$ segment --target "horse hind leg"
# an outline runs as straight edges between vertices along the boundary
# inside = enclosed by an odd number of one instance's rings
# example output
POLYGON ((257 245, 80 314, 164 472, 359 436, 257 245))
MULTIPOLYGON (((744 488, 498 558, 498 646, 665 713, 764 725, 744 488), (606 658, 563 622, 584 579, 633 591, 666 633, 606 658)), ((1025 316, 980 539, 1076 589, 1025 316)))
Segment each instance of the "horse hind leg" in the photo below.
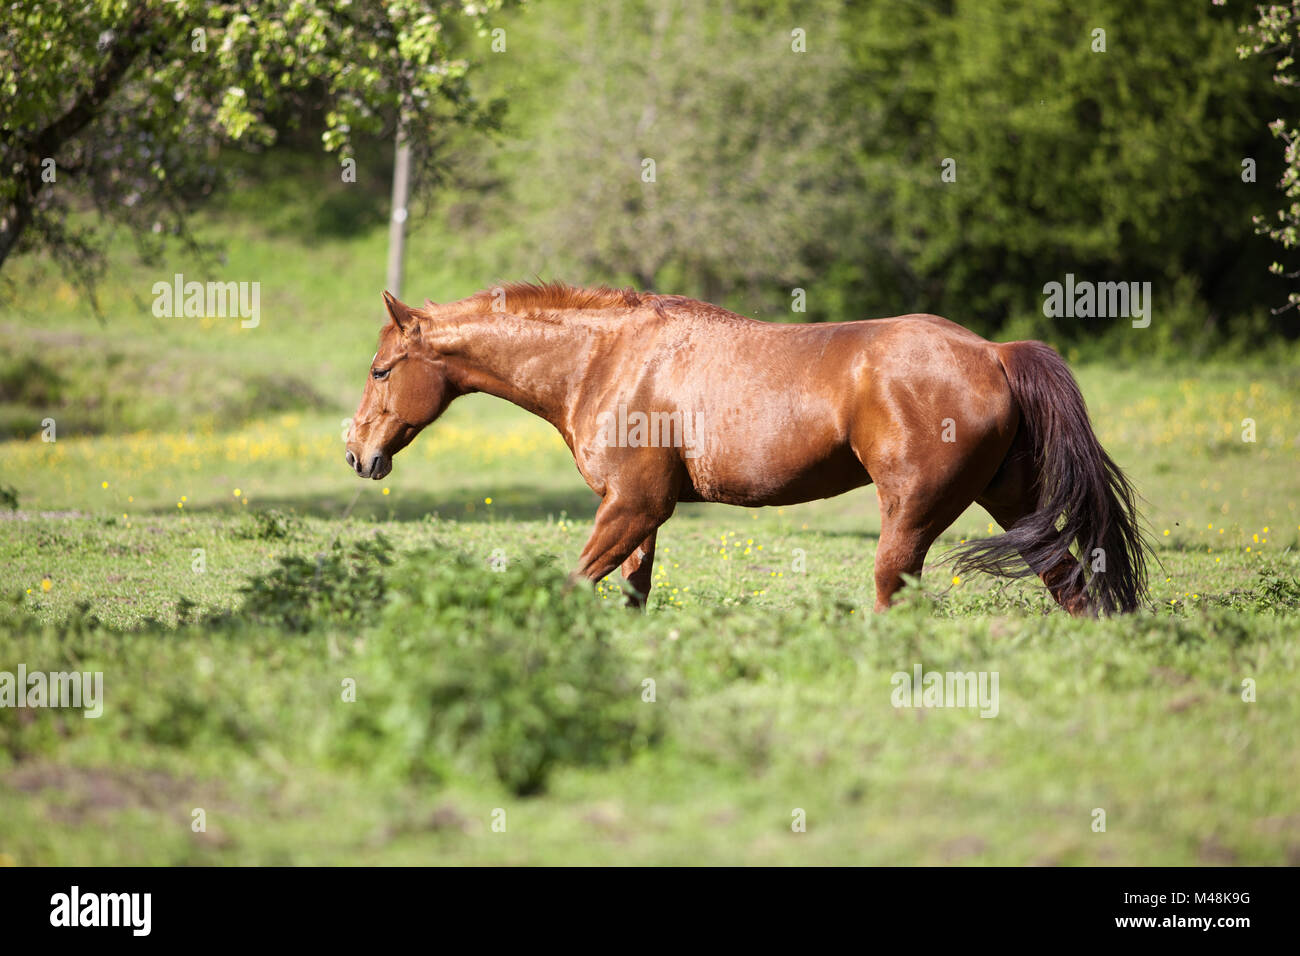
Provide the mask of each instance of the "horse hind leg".
POLYGON ((905 502, 882 491, 880 495, 882 529, 875 558, 874 577, 876 595, 875 611, 883 611, 891 605, 894 595, 904 585, 904 575, 920 576, 925 557, 937 533, 931 533, 923 520, 918 520, 914 509, 907 507, 905 502))
POLYGON ((891 605, 893 597, 903 585, 905 575, 921 576, 925 558, 932 544, 974 501, 975 491, 958 482, 939 488, 922 486, 906 492, 895 491, 883 486, 879 489, 882 529, 875 560, 876 611, 883 611, 891 605))
POLYGON ((884 460, 864 463, 876 480, 880 503, 882 531, 875 559, 876 611, 887 609, 906 575, 920 576, 926 555, 934 541, 960 517, 992 479, 1011 441, 995 443, 995 431, 984 432, 980 440, 962 445, 936 440, 926 444, 915 443, 907 459, 901 463, 898 456, 877 456, 884 460))

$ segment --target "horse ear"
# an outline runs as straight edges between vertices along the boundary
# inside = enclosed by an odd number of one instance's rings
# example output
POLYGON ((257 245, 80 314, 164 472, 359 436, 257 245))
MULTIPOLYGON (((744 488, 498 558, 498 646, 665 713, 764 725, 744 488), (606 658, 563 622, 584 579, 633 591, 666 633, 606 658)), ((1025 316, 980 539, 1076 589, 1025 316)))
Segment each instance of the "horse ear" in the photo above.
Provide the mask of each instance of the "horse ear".
POLYGON ((385 289, 383 297, 388 312, 394 323, 403 333, 409 334, 418 331, 415 311, 403 303, 385 289))
POLYGON ((424 304, 424 308, 426 311, 430 311, 436 308, 437 304, 430 299, 426 298, 424 304))

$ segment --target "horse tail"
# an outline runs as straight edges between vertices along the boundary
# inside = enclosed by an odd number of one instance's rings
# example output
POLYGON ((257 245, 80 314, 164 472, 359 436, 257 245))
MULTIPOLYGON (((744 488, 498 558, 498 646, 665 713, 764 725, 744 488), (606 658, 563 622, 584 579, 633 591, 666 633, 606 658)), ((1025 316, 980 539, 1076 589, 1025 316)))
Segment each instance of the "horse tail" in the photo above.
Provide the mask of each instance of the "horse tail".
POLYGON ((1143 604, 1147 594, 1147 561, 1151 549, 1141 530, 1134 489, 1123 472, 1104 451, 1092 428, 1082 394, 1064 360, 1049 346, 1036 340, 1003 344, 996 347, 1032 449, 1035 472, 1035 509, 999 536, 959 546, 955 571, 978 570, 1017 578, 1051 570, 1071 557, 1071 547, 1077 540, 1079 560, 1068 561, 1069 572, 1059 581, 1067 595, 1081 595, 1090 613, 1131 612, 1143 604))

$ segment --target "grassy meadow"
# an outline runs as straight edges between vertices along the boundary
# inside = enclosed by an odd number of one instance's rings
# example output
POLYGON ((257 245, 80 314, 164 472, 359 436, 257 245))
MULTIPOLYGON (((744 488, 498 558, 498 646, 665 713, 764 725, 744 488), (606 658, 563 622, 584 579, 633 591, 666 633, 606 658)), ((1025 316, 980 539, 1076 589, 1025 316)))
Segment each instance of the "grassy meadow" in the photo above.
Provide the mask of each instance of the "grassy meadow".
MULTIPOLYGON (((13 509, 0 505, 0 671, 103 671, 104 714, 0 707, 0 862, 18 864, 334 864, 621 863, 1300 864, 1300 370, 1274 361, 1116 367, 1094 359, 1075 366, 1103 442, 1140 488, 1158 558, 1149 610, 1120 620, 1076 621, 1055 610, 1037 583, 954 578, 939 562, 943 545, 992 532, 985 512, 971 508, 934 549, 921 586, 888 616, 870 613, 879 514, 873 489, 790 509, 683 506, 663 530, 648 614, 626 613, 616 582, 566 593, 562 580, 582 547, 597 503, 547 424, 491 397, 464 398, 399 457, 386 482, 359 482, 343 462, 342 430, 359 397, 379 322, 383 226, 342 233, 255 193, 244 203, 282 210, 255 227, 236 208, 207 222, 227 243, 222 276, 262 282, 261 324, 244 330, 236 319, 156 319, 149 310, 152 282, 206 274, 196 259, 147 269, 123 254, 99 292, 102 317, 41 259, 18 260, 0 317, 0 485, 13 509), (893 707, 891 675, 927 670, 999 673, 999 712, 893 707), (55 419, 55 442, 41 439, 44 419, 55 419)), ((452 237, 422 230, 411 239, 407 299, 453 299, 500 278, 474 270, 452 237)))

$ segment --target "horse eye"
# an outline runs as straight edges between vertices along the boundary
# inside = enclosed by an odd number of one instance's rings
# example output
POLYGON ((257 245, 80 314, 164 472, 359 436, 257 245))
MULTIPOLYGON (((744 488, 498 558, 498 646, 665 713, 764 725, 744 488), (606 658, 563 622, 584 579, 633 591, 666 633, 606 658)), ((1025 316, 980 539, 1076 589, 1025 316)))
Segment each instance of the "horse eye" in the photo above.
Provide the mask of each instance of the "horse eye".
POLYGON ((372 369, 372 378, 376 380, 382 380, 386 378, 391 370, 388 369, 372 369))

